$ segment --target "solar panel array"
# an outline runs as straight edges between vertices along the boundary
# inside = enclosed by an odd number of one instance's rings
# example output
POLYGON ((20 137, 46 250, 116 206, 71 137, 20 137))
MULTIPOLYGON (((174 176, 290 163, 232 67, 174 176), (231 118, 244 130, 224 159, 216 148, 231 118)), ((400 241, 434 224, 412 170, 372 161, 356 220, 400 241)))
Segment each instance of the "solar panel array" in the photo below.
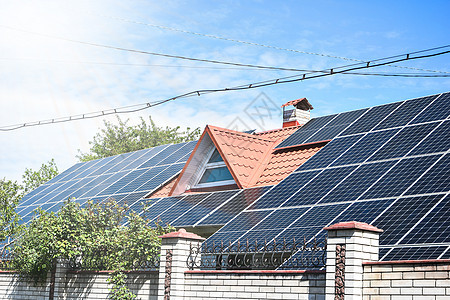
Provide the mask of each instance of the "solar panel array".
POLYGON ((313 119, 276 147, 285 148, 327 140, 332 140, 326 146, 280 183, 269 190, 208 239, 208 243, 216 242, 259 241, 269 241, 284 239, 322 238, 327 234, 321 229, 337 222, 354 220, 368 223, 385 230, 380 239, 380 258, 384 260, 415 259, 433 259, 450 257, 450 119, 450 93, 436 95, 414 99, 313 119))
POLYGON ((248 189, 192 194, 171 197, 152 199, 141 199, 134 204, 131 208, 140 214, 153 225, 157 223, 164 224, 169 224, 176 227, 218 226, 224 225, 226 223, 238 214, 245 208, 252 203, 268 190, 271 187, 257 187, 248 189))
POLYGON ((195 146, 197 141, 185 143, 166 145, 156 147, 76 164, 25 196, 18 205, 17 210, 24 222, 28 222, 33 216, 33 211, 39 207, 47 211, 58 211, 65 200, 73 198, 82 205, 89 200, 100 201, 111 197, 120 203, 132 205, 140 199, 155 190, 178 174, 184 166, 195 146))

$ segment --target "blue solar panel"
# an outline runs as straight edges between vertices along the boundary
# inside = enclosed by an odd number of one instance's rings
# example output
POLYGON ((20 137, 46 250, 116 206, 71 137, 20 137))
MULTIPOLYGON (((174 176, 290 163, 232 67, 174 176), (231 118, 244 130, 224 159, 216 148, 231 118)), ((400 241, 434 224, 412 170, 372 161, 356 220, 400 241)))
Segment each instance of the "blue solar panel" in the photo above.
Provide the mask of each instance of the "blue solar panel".
POLYGON ((158 216, 179 202, 183 197, 184 196, 181 196, 177 197, 166 197, 161 199, 157 201, 152 199, 148 199, 151 201, 155 201, 154 203, 149 206, 146 210, 142 212, 142 216, 146 219, 150 221, 154 221, 158 216))
POLYGON ((277 145, 276 149, 278 149, 302 144, 310 137, 314 134, 321 128, 331 121, 337 115, 324 116, 326 117, 315 118, 309 121, 308 123, 301 127, 295 132, 278 145, 277 145))
POLYGON ((339 152, 334 155, 338 158, 332 163, 332 166, 344 165, 349 164, 356 164, 364 162, 388 140, 399 130, 394 128, 393 130, 389 130, 371 133, 369 133, 360 140, 345 152, 339 156, 339 152))
POLYGON ((182 226, 193 226, 204 217, 211 213, 215 209, 219 207, 223 202, 227 200, 238 192, 236 189, 231 191, 217 192, 211 194, 191 209, 187 211, 182 211, 179 217, 172 222, 171 225, 179 227, 182 226))
POLYGON ((400 106, 390 115, 382 122, 375 128, 376 130, 389 128, 406 125, 420 112, 438 96, 435 95, 404 101, 402 105, 400 106))
POLYGON ((429 170, 424 174, 422 178, 411 187, 406 193, 407 195, 417 194, 434 193, 445 192, 449 191, 450 187, 450 154, 446 154, 429 170))
POLYGON ((438 127, 418 145, 414 148, 410 155, 416 155, 432 153, 444 152, 450 150, 450 121, 445 121, 438 127))
POLYGON ((279 206, 288 198, 301 188, 307 183, 315 176, 320 173, 318 171, 313 171, 309 172, 305 172, 295 173, 291 175, 275 186, 259 200, 252 205, 249 209, 275 208, 279 206))
POLYGON ((191 142, 185 143, 182 147, 177 150, 173 154, 166 158, 160 161, 157 165, 157 166, 162 165, 172 164, 176 162, 183 161, 182 158, 189 154, 189 156, 194 149, 197 143, 197 141, 193 141, 191 142))
POLYGON ((401 240, 401 244, 441 243, 450 243, 450 197, 446 196, 436 207, 433 208, 425 218, 418 223, 416 227, 401 240))
MULTIPOLYGON (((163 166, 161 167, 156 167, 149 169, 139 169, 133 172, 135 173, 133 174, 130 173, 129 179, 124 177, 124 181, 125 185, 121 186, 117 191, 117 193, 127 193, 132 192, 140 188, 143 184, 147 183, 164 170, 167 167, 163 166)), ((145 188, 145 190, 149 190, 153 188, 145 188)))
POLYGON ((363 118, 357 120, 348 128, 340 135, 342 136, 360 133, 367 132, 371 130, 403 102, 397 102, 385 105, 373 107, 368 111, 366 113, 363 118))
POLYGON ((390 252, 381 260, 385 261, 408 260, 436 259, 446 250, 447 246, 424 246, 422 247, 406 247, 392 248, 391 252, 390 252))
POLYGON ((370 157, 369 161, 373 161, 378 160, 402 157, 405 155, 437 126, 437 123, 429 123, 426 124, 408 127, 404 127, 403 129, 372 156, 370 157))
POLYGON ((298 170, 304 170, 321 168, 325 168, 330 164, 341 154, 350 147, 362 137, 362 135, 357 135, 348 137, 336 139, 330 142, 323 148, 298 168, 298 170))
POLYGON ((433 103, 433 104, 426 108, 425 111, 419 114, 412 120, 411 124, 414 124, 438 120, 445 119, 450 115, 450 93, 444 93, 446 94, 439 95, 437 99, 433 103))
POLYGON ((385 245, 391 245, 395 244, 432 208, 443 196, 441 195, 435 195, 431 196, 425 196, 406 198, 400 198, 391 206, 389 210, 383 213, 373 224, 375 226, 384 230, 380 237, 380 244, 385 245))
POLYGON ((304 205, 308 205, 316 203, 324 196, 352 171, 356 167, 339 167, 341 168, 326 169, 317 176, 311 181, 307 184, 301 189, 282 205, 282 207, 297 206, 304 205))
POLYGON ((235 196, 225 203, 210 215, 200 222, 199 225, 214 225, 218 224, 221 225, 226 223, 242 211, 248 206, 252 204, 255 200, 262 196, 270 187, 256 187, 258 188, 245 189, 240 192, 235 196))
POLYGON ((372 199, 399 196, 425 172, 439 157, 435 155, 433 156, 429 156, 403 159, 396 165, 362 196, 362 199, 372 199))
POLYGON ((139 169, 151 167, 155 166, 163 160, 166 159, 172 155, 175 155, 177 158, 176 151, 177 151, 184 146, 185 146, 186 143, 182 143, 180 144, 176 144, 167 146, 167 147, 158 153, 150 159, 138 167, 139 169))
POLYGON ((341 202, 348 201, 353 201, 358 199, 361 195, 364 192, 377 180, 391 168, 395 162, 393 161, 386 161, 382 162, 362 165, 346 178, 338 185, 327 195, 319 202, 322 203, 341 202))
POLYGON ((352 203, 348 208, 348 209, 344 211, 333 220, 332 223, 346 222, 351 221, 363 222, 371 225, 375 218, 379 216, 387 207, 393 203, 394 199, 386 199, 384 200, 362 201, 352 203))

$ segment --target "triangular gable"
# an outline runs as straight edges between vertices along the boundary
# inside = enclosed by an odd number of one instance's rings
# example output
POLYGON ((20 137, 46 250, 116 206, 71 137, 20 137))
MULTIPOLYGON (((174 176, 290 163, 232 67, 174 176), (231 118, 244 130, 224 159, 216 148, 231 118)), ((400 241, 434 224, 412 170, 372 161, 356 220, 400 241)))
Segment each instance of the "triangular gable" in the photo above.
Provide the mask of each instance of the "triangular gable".
POLYGON ((195 148, 172 189, 171 195, 177 195, 183 193, 190 188, 194 181, 194 177, 198 176, 200 169, 208 158, 208 154, 215 147, 222 157, 238 188, 245 188, 250 187, 257 179, 255 175, 262 172, 261 167, 262 162, 271 152, 274 145, 274 141, 249 134, 240 132, 208 125, 205 129, 195 148))

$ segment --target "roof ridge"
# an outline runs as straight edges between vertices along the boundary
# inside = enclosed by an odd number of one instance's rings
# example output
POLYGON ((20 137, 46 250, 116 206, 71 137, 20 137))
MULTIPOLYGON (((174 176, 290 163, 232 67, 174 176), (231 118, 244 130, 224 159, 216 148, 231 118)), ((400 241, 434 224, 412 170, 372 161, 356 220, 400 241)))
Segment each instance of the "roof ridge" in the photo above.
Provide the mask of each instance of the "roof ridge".
POLYGON ((251 138, 257 140, 262 140, 268 142, 273 142, 272 140, 259 137, 255 134, 250 134, 242 132, 224 128, 219 127, 211 125, 207 125, 210 129, 220 131, 238 135, 245 137, 251 138))

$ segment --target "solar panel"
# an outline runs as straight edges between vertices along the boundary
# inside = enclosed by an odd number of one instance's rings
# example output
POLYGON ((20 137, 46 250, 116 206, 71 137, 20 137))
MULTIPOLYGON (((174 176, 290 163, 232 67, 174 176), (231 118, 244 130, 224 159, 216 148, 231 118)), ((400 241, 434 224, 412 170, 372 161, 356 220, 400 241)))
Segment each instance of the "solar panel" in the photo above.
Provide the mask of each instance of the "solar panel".
POLYGON ((437 125, 437 123, 427 123, 429 124, 417 125, 418 126, 405 127, 396 135, 383 146, 373 155, 370 157, 369 161, 373 161, 394 158, 402 157, 408 153, 417 144, 433 130, 437 125))
POLYGON ((407 124, 419 113, 438 96, 434 95, 405 101, 391 114, 381 123, 375 128, 376 130, 402 126, 407 124))
POLYGON ((421 247, 405 247, 391 248, 390 250, 381 260, 385 261, 406 260, 416 260, 433 259, 437 259, 447 247, 445 246, 425 246, 421 247))
POLYGON ((373 128, 382 120, 395 110, 403 102, 394 103, 373 107, 364 115, 364 117, 357 120, 342 133, 341 136, 349 135, 354 134, 365 132, 369 132, 373 128))
POLYGON ((312 171, 310 172, 305 172, 295 173, 288 177, 273 188, 259 200, 250 207, 250 209, 275 208, 280 206, 289 196, 293 194, 301 188, 307 183, 315 176, 320 173, 317 171, 312 171))
POLYGON ((113 198, 122 203, 127 203, 131 205, 150 192, 156 189, 179 173, 184 165, 183 159, 187 158, 195 145, 195 141, 172 145, 165 145, 86 162, 76 164, 53 179, 25 196, 21 201, 17 210, 21 216, 30 216, 33 210, 39 207, 53 211, 57 211, 63 201, 74 197, 79 199, 81 204, 90 199, 97 201, 102 201, 108 198, 113 198))
POLYGON ((241 191, 236 195, 232 197, 221 206, 219 207, 209 215, 207 215, 204 219, 200 221, 198 225, 222 225, 226 223, 247 207, 253 203, 257 199, 270 189, 272 187, 261 187, 245 189, 241 191))
POLYGON ((374 107, 359 113, 351 112, 345 117, 338 117, 345 114, 328 116, 320 125, 301 128, 277 147, 288 147, 321 140, 329 136, 334 138, 308 161, 253 203, 207 240, 218 242, 223 237, 228 243, 248 239, 251 244, 256 239, 324 238, 326 234, 323 227, 342 221, 360 221, 372 224, 384 230, 381 239, 380 257, 387 259, 426 259, 443 257, 450 247, 450 209, 447 195, 450 191, 450 154, 445 153, 450 149, 448 110, 450 92, 374 107))
POLYGON ((397 243, 407 232, 411 227, 415 224, 444 196, 441 195, 434 195, 430 196, 425 196, 405 198, 401 198, 394 202, 390 209, 382 214, 373 224, 375 226, 384 230, 380 237, 380 244, 385 245, 392 245, 397 243))
POLYGON ((171 225, 178 227, 183 226, 185 227, 194 225, 204 217, 220 206, 223 202, 235 195, 239 191, 235 190, 231 190, 233 191, 228 191, 211 193, 208 197, 199 203, 191 209, 187 211, 183 211, 178 218, 171 222, 171 225))

